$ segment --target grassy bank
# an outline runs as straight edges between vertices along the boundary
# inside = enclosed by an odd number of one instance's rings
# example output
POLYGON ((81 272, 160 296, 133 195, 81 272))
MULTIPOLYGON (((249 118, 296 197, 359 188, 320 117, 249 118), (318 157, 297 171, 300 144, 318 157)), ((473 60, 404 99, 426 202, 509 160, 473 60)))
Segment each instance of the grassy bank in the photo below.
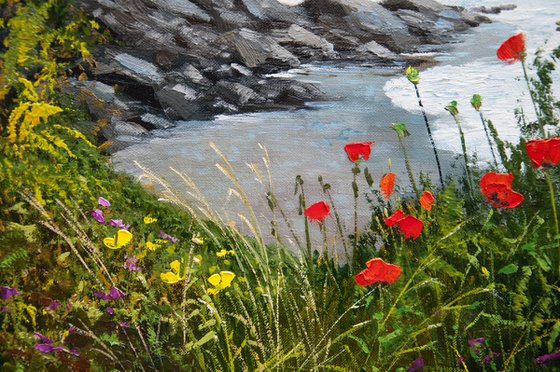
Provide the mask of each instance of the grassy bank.
MULTIPOLYGON (((296 178, 296 194, 300 201, 300 214, 287 210, 276 200, 271 180, 262 174, 263 192, 275 217, 272 226, 291 225, 304 218, 307 230, 320 229, 326 239, 316 247, 307 235, 276 238, 276 243, 266 244, 260 232, 270 228, 270 221, 260 221, 250 207, 252 198, 239 186, 226 155, 216 150, 216 158, 235 195, 246 205, 245 223, 253 235, 242 235, 206 206, 194 181, 179 172, 188 190, 202 202, 196 205, 184 202, 157 174, 145 169, 146 176, 164 192, 157 197, 126 175, 114 173, 98 139, 99 125, 83 126, 88 117, 77 102, 60 92, 69 77, 85 79, 86 64, 95 64, 88 50, 108 37, 101 28, 63 0, 45 1, 0 1, 3 17, 1 61, 0 170, 0 362, 4 370, 364 370, 368 371, 489 370, 519 371, 558 368, 560 324, 559 291, 560 243, 557 210, 560 153, 557 141, 557 108, 549 75, 557 63, 540 55, 527 67, 524 45, 512 45, 513 61, 538 73, 528 83, 538 120, 532 122, 518 114, 523 136, 518 144, 503 143, 493 122, 484 117, 483 97, 468 97, 447 107, 460 131, 461 110, 478 109, 497 159, 491 166, 477 164, 466 147, 461 157, 464 178, 432 181, 417 177, 420 170, 407 167, 409 179, 396 179, 389 173, 380 183, 372 179, 366 165, 372 149, 369 143, 349 144, 346 149, 356 203, 367 198, 371 206, 371 224, 345 231, 338 222, 338 211, 354 209, 357 205, 335 205, 322 179, 323 195, 305 194, 305 179, 296 178), (338 262, 330 254, 337 245, 344 245, 347 259, 338 262), (404 198, 394 188, 414 189, 416 197, 404 198)), ((392 125, 406 155, 407 131, 404 122, 392 125)), ((414 88, 422 82, 419 72, 409 68, 407 74, 414 88)))

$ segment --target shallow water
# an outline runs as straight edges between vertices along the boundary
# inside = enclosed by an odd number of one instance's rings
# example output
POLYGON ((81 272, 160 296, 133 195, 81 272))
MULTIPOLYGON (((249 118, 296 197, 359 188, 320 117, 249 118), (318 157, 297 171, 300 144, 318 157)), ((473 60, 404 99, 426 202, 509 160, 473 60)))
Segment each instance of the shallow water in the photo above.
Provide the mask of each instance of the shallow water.
MULTIPOLYGON (((368 166, 376 184, 387 170, 389 158, 402 190, 409 191, 402 153, 395 134, 389 127, 392 122, 405 121, 412 135, 405 141, 417 178, 421 171, 429 175, 437 182, 435 163, 422 118, 419 113, 412 85, 403 77, 400 69, 360 67, 305 66, 288 74, 297 80, 317 82, 325 92, 342 97, 340 101, 308 104, 310 109, 262 113, 220 116, 210 121, 178 122, 175 129, 154 132, 149 142, 132 146, 115 154, 113 158, 116 167, 136 175, 143 173, 132 164, 135 159, 166 179, 176 191, 191 199, 183 182, 170 170, 169 165, 189 175, 203 191, 210 205, 225 220, 243 224, 237 214, 248 214, 234 193, 228 191, 234 185, 215 167, 220 157, 208 146, 211 141, 228 157, 243 187, 253 201, 265 236, 269 230, 268 223, 272 217, 265 198, 267 187, 258 182, 247 164, 258 164, 264 176, 263 153, 258 144, 266 146, 270 155, 272 178, 277 197, 301 236, 303 220, 297 216, 297 201, 293 194, 295 176, 300 175, 304 178, 307 202, 311 203, 326 198, 321 191, 316 178, 320 175, 331 185, 334 199, 349 233, 353 223, 352 166, 342 149, 347 142, 374 141, 372 156, 362 167, 368 166)), ((493 120, 502 137, 515 141, 517 134, 513 112, 516 105, 522 105, 531 117, 530 104, 524 81, 519 80, 522 70, 519 64, 508 65, 497 60, 494 53, 502 41, 518 31, 526 32, 529 55, 548 38, 552 47, 560 44, 560 33, 554 31, 554 22, 560 18, 560 1, 538 0, 529 2, 519 0, 517 10, 490 17, 496 22, 471 30, 464 38, 464 42, 454 45, 451 52, 437 55, 439 65, 422 72, 420 90, 431 121, 435 128, 435 138, 446 172, 452 172, 451 165, 460 146, 456 126, 444 107, 452 99, 458 100, 469 151, 477 151, 482 160, 488 160, 489 153, 479 118, 468 102, 473 93, 483 95, 483 112, 493 120)), ((361 174, 359 180, 361 191, 359 213, 361 223, 366 223, 369 213, 364 193, 368 188, 361 174)), ((313 227, 314 240, 322 240, 317 227, 313 227)), ((445 1, 455 5, 470 1, 445 1)), ((488 1, 483 4, 489 6, 499 1, 488 1)), ((280 233, 288 236, 285 227, 280 233)))

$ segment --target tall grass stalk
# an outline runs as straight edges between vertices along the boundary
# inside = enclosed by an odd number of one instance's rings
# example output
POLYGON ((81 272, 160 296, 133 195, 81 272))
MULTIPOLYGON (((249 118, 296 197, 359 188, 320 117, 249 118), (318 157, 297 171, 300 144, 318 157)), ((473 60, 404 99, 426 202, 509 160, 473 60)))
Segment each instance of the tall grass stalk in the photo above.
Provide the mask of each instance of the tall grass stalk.
POLYGON ((468 193, 472 201, 473 197, 474 187, 474 183, 472 177, 472 172, 469 163, 464 133, 462 129, 461 122, 457 105, 457 101, 452 101, 444 108, 450 113, 457 125, 459 130, 460 138, 462 149, 463 156, 465 164, 466 175, 468 188, 468 193))
POLYGON ((344 227, 334 200, 330 191, 330 184, 324 183, 322 176, 318 176, 318 181, 321 186, 323 193, 327 195, 329 203, 332 208, 336 223, 337 229, 339 235, 344 249, 347 262, 351 263, 348 248, 346 236, 344 232, 344 227))
POLYGON ((530 96, 531 100, 536 116, 539 127, 540 134, 542 138, 546 138, 546 135, 543 122, 540 111, 537 106, 535 96, 530 84, 530 78, 529 80, 526 64, 524 59, 522 59, 521 62, 525 83, 526 81, 527 86, 530 96))
POLYGON ((438 171, 440 183, 442 190, 444 187, 444 183, 442 171, 439 157, 438 153, 427 116, 419 91, 418 87, 419 81, 420 83, 419 71, 410 66, 406 70, 406 75, 409 81, 413 84, 418 102, 420 108, 422 113, 426 128, 434 154, 438 171))
POLYGON ((396 132, 399 143, 405 159, 405 165, 409 179, 415 194, 417 198, 420 198, 420 193, 417 186, 412 169, 410 160, 407 149, 403 142, 403 138, 408 137, 410 134, 407 129, 405 123, 400 122, 391 124, 391 128, 396 132))
POLYGON ((486 123, 483 114, 480 110, 480 108, 482 104, 482 99, 480 95, 479 94, 475 94, 471 99, 471 104, 473 107, 479 114, 481 121, 487 140, 495 166, 498 168, 498 163, 494 150, 490 137, 486 123))
POLYGON ((357 177, 360 172, 359 162, 354 164, 352 169, 353 177, 352 187, 353 191, 354 205, 354 232, 353 243, 352 258, 351 267, 353 267, 356 254, 357 247, 359 236, 358 237, 359 232, 358 227, 358 206, 359 190, 357 182, 357 177))

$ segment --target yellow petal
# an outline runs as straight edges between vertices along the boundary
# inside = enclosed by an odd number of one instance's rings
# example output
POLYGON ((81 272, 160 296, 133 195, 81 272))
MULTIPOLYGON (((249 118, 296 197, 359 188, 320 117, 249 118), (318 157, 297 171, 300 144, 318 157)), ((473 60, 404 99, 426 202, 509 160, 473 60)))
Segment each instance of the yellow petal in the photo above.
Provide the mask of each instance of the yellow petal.
POLYGON ((118 249, 122 247, 115 244, 115 239, 113 238, 105 238, 104 237, 103 242, 105 245, 107 247, 111 249, 118 249))
POLYGON ((133 235, 128 231, 123 229, 120 229, 117 233, 117 239, 116 244, 120 247, 127 245, 132 239, 133 235))
POLYGON ((144 222, 144 224, 149 224, 153 223, 157 221, 157 218, 154 218, 149 216, 145 216, 143 220, 144 222))
POLYGON ((216 253, 217 258, 218 257, 223 257, 227 255, 228 253, 228 251, 224 249, 223 249, 216 253))
POLYGON ((490 275, 490 274, 486 267, 482 266, 481 269, 482 272, 484 276, 488 279, 490 275))
POLYGON ((235 275, 233 272, 227 271, 222 271, 220 272, 221 280, 221 288, 225 288, 230 286, 232 281, 235 277, 235 275))
POLYGON ((210 282, 213 286, 217 287, 220 283, 221 282, 221 278, 220 274, 213 274, 208 278, 208 282, 210 282))
POLYGON ((219 290, 211 288, 208 288, 207 291, 208 294, 213 295, 217 294, 219 291, 219 290))
POLYGON ((180 279, 177 275, 171 272, 164 272, 166 273, 161 273, 160 276, 161 280, 166 283, 171 284, 177 283, 180 279))
POLYGON ((178 260, 174 260, 174 261, 170 263, 170 266, 172 270, 173 271, 178 275, 179 275, 180 267, 181 264, 180 263, 178 260))

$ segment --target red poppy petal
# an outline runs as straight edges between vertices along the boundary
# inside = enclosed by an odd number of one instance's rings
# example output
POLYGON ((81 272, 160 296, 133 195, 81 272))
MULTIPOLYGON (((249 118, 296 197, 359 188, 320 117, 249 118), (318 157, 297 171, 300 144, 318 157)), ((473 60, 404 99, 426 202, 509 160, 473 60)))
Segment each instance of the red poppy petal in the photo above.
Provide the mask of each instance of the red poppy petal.
POLYGON ((358 161, 361 155, 364 160, 368 160, 371 153, 371 146, 373 142, 361 142, 357 143, 350 143, 345 145, 344 149, 346 152, 350 161, 354 162, 358 161))
POLYGON ((520 33, 509 38, 498 48, 497 52, 497 56, 499 59, 508 63, 512 63, 516 61, 523 61, 525 57, 525 49, 524 34, 520 33))
POLYGON ((560 138, 552 138, 547 140, 546 141, 545 150, 545 154, 543 159, 543 163, 547 165, 552 166, 557 165, 560 161, 560 138))
POLYGON ((393 191, 395 182, 395 174, 392 172, 388 172, 388 173, 384 175, 380 182, 380 186, 381 190, 385 196, 386 199, 389 199, 393 191))
POLYGON ((365 274, 367 271, 367 269, 366 269, 362 271, 355 276, 355 282, 359 285, 363 287, 370 285, 373 282, 368 281, 365 276, 365 274))
POLYGON ((480 185, 483 190, 488 187, 493 186, 497 186, 501 185, 505 186, 509 188, 513 179, 513 173, 505 173, 487 172, 480 180, 480 185))
POLYGON ((384 282, 390 284, 394 282, 400 275, 402 271, 400 267, 396 265, 390 264, 385 262, 380 258, 376 258, 369 260, 366 264, 368 268, 363 272, 365 282, 371 283, 380 282, 384 282))
POLYGON ((406 214, 399 209, 400 210, 395 211, 392 215, 387 218, 384 219, 385 224, 390 227, 394 225, 400 220, 406 217, 406 214))
POLYGON ((326 202, 322 201, 320 201, 306 208, 304 212, 305 216, 311 221, 317 220, 318 221, 322 221, 330 212, 330 207, 326 202))
POLYGON ((514 208, 518 206, 524 199, 523 195, 519 193, 511 190, 508 196, 504 201, 504 206, 503 204, 502 208, 514 208))
POLYGON ((432 209, 432 205, 435 201, 435 199, 433 195, 428 191, 424 191, 422 195, 419 200, 419 201, 421 205, 425 210, 429 211, 432 209))
POLYGON ((544 157, 546 152, 546 140, 530 140, 525 144, 526 150, 528 156, 531 160, 533 167, 536 168, 540 167, 543 162, 544 157))
POLYGON ((405 236, 405 238, 411 237, 415 239, 419 236, 423 228, 423 223, 424 222, 410 215, 402 219, 397 222, 402 232, 405 236))

